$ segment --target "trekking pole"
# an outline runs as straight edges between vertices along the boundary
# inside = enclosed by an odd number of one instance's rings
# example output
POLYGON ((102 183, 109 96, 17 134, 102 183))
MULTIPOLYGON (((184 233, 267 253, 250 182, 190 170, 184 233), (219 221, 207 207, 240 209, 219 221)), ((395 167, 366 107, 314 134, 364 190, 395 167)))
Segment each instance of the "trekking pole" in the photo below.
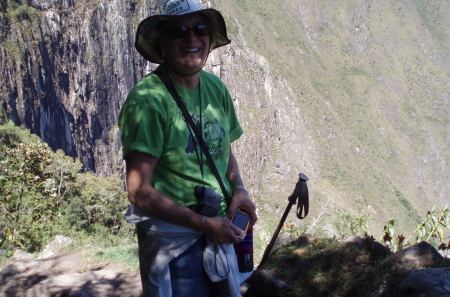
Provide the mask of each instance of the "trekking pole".
POLYGON ((264 264, 268 257, 274 244, 283 225, 288 215, 292 205, 296 204, 298 199, 297 212, 297 216, 300 220, 307 216, 309 209, 309 205, 308 190, 306 182, 310 179, 303 173, 299 173, 299 179, 292 194, 288 198, 288 204, 281 219, 275 232, 269 244, 266 248, 263 255, 262 259, 258 267, 260 267, 264 264), (304 210, 304 215, 301 214, 304 210))

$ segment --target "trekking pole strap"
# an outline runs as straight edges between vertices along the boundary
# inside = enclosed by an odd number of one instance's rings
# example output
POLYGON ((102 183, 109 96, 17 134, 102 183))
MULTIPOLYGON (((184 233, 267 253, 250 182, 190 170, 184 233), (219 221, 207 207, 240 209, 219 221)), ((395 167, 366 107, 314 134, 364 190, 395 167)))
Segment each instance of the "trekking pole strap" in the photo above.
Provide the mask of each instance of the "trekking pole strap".
POLYGON ((309 179, 305 174, 301 173, 299 175, 299 180, 293 193, 289 198, 289 201, 295 204, 298 199, 297 206, 297 210, 296 212, 297 218, 301 219, 305 218, 308 214, 309 210, 309 194, 308 190, 307 183, 306 183, 309 179))

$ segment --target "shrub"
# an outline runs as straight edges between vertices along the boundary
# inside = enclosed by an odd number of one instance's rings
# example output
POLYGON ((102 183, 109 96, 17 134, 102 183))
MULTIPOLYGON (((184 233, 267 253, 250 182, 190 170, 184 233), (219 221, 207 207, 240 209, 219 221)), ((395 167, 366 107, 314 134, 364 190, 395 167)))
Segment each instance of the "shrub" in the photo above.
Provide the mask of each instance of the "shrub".
POLYGON ((117 177, 110 177, 104 178, 95 176, 89 173, 79 173, 82 165, 66 155, 60 150, 54 152, 35 135, 22 128, 16 127, 11 123, 0 126, 0 199, 2 203, 0 210, 0 225, 4 226, 0 231, 0 248, 13 249, 18 247, 29 252, 34 252, 40 249, 57 232, 64 235, 70 235, 79 231, 88 234, 104 233, 106 238, 108 234, 131 236, 133 230, 128 225, 124 226, 125 222, 123 216, 128 204, 121 180, 117 177))

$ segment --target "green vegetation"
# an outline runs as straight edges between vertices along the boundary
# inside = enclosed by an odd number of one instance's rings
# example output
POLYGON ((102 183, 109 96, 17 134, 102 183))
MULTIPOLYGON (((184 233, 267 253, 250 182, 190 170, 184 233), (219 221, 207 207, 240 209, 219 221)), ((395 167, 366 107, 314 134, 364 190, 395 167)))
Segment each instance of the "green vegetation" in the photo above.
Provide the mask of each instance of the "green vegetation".
POLYGON ((402 249, 406 246, 413 245, 422 241, 427 241, 434 245, 437 249, 445 251, 450 249, 450 242, 444 244, 445 233, 446 229, 450 229, 449 220, 450 219, 448 207, 445 207, 438 216, 434 208, 430 211, 428 211, 426 218, 420 223, 416 229, 407 239, 402 234, 396 235, 394 229, 395 222, 392 218, 384 228, 384 233, 382 238, 380 241, 388 244, 394 252, 402 249))
POLYGON ((412 0, 416 6, 420 16, 423 22, 427 27, 430 32, 441 42, 448 42, 448 35, 444 32, 439 29, 440 21, 442 18, 441 14, 445 12, 445 8, 441 7, 439 3, 434 1, 428 1, 412 0))
POLYGON ((136 244, 132 245, 125 245, 113 246, 102 249, 96 252, 93 256, 94 259, 101 261, 105 261, 105 260, 123 264, 124 266, 133 271, 138 271, 139 267, 139 260, 137 256, 137 249, 136 244))
MULTIPOLYGON (((41 32, 39 24, 41 20, 41 13, 36 9, 26 4, 20 5, 12 0, 1 6, 6 12, 1 16, 5 18, 0 22, 3 26, 2 33, 0 33, 0 46, 5 49, 8 54, 8 59, 19 61, 23 61, 25 58, 24 56, 29 50, 25 44, 33 46, 35 48, 35 52, 39 52, 39 42, 41 38, 41 32), (21 41, 16 40, 13 36, 17 33, 21 41)), ((41 55, 36 55, 35 59, 41 60, 41 55)), ((0 84, 0 90, 6 87, 0 84)), ((20 75, 16 79, 20 80, 20 75)))
POLYGON ((26 4, 20 5, 14 2, 9 2, 12 4, 11 5, 8 9, 9 16, 19 21, 26 20, 30 20, 35 18, 39 16, 38 11, 38 10, 34 8, 29 6, 26 4))
POLYGON ((111 240, 111 236, 118 235, 124 239, 132 240, 133 236, 133 231, 123 219, 123 214, 128 204, 121 180, 116 177, 101 178, 88 173, 80 173, 81 167, 80 163, 67 156, 60 150, 54 152, 35 135, 22 128, 16 127, 11 123, 0 126, 0 198, 2 202, 0 212, 0 225, 4 226, 0 231, 0 248, 8 250, 19 248, 29 252, 38 251, 57 234, 72 236, 91 236, 95 235, 98 239, 102 238, 106 243, 111 240))
POLYGON ((375 270, 360 264, 356 259, 365 257, 365 253, 355 248, 350 247, 346 247, 334 240, 329 239, 325 240, 319 240, 315 239, 310 242, 305 238, 300 238, 291 248, 281 250, 274 255, 273 260, 275 263, 268 262, 268 266, 281 267, 274 272, 279 278, 290 284, 294 284, 291 291, 284 296, 367 296, 364 292, 374 292, 378 284, 377 280, 382 276, 375 270), (370 278, 370 282, 365 281, 370 278))

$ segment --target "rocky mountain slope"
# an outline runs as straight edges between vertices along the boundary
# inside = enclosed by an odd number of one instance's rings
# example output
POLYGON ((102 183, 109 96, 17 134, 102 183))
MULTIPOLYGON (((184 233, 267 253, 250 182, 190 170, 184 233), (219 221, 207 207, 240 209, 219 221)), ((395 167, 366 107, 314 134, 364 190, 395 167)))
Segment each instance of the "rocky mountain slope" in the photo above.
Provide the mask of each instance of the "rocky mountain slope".
MULTIPOLYGON (((229 87, 246 134, 233 145, 247 184, 256 202, 261 219, 255 231, 259 240, 267 242, 301 171, 310 177, 311 213, 303 223, 291 217, 293 225, 306 229, 313 223, 317 229, 337 236, 347 222, 342 219, 348 213, 369 215, 372 232, 379 234, 383 225, 394 216, 402 232, 412 232, 418 220, 433 206, 442 207, 450 196, 449 162, 450 37, 448 33, 450 2, 412 0, 375 2, 361 1, 264 0, 214 0, 210 4, 224 13, 233 44, 213 52, 205 69, 221 77, 229 87), (320 223, 315 224, 320 213, 320 223)), ((151 13, 153 1, 83 0, 1 0, 0 65, 1 69, 0 96, 2 116, 30 129, 55 149, 60 148, 83 163, 86 170, 102 175, 123 174, 119 135, 116 123, 119 110, 130 88, 154 67, 143 60, 133 48, 135 29, 139 21, 151 13)))

